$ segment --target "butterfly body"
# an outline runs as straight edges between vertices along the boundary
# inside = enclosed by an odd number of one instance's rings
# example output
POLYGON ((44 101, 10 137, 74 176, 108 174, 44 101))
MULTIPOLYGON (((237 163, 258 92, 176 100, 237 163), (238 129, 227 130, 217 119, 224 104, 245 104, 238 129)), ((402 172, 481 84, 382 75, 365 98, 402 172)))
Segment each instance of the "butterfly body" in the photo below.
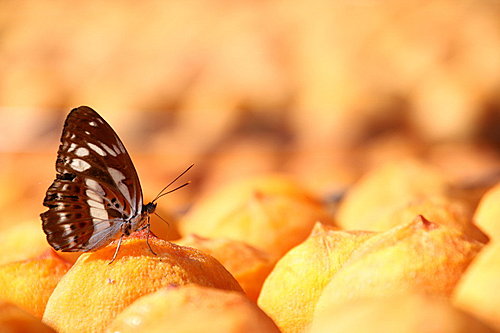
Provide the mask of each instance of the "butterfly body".
POLYGON ((85 105, 72 110, 66 119, 62 134, 56 162, 56 178, 48 189, 42 204, 50 209, 41 214, 43 228, 49 243, 54 249, 66 252, 92 251, 105 246, 114 240, 126 236, 139 229, 149 226, 149 215, 156 210, 156 203, 152 202, 144 205, 141 186, 132 161, 123 144, 115 132, 98 113, 85 105))

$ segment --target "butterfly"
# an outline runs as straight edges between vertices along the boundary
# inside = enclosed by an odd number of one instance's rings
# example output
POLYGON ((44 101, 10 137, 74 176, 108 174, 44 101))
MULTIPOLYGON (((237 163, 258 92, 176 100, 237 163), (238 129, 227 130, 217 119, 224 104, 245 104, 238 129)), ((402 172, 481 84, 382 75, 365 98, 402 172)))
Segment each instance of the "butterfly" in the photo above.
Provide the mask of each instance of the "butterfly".
MULTIPOLYGON (((81 252, 94 251, 107 245, 114 240, 119 239, 118 244, 111 262, 115 260, 123 237, 139 230, 148 229, 149 236, 150 214, 155 213, 157 200, 162 196, 188 184, 182 185, 173 190, 162 192, 190 169, 192 165, 177 177, 161 191, 153 201, 144 205, 142 191, 139 179, 132 161, 119 137, 111 127, 96 111, 86 106, 81 106, 72 110, 65 120, 56 162, 56 178, 47 190, 43 203, 49 209, 41 214, 42 226, 49 244, 56 250, 67 252, 81 252)), ((154 253, 148 242, 149 249, 154 253)))

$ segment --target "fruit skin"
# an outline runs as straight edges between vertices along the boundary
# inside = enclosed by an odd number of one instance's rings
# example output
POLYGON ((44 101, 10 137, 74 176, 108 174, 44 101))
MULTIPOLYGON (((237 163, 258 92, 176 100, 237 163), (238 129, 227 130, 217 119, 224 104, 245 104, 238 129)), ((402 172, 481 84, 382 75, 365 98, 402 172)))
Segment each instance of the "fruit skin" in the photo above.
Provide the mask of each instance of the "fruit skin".
POLYGON ((41 255, 51 248, 47 242, 45 236, 41 230, 39 221, 35 222, 31 221, 30 222, 12 223, 13 224, 0 229, 0 243, 1 247, 0 256, 0 264, 10 263, 11 262, 24 260, 37 257, 41 255))
POLYGON ((365 174, 348 192, 345 198, 339 206, 336 218, 339 225, 345 230, 361 230, 384 231, 395 225, 387 225, 387 219, 395 212, 413 203, 437 197, 446 197, 449 186, 441 173, 427 165, 413 159, 407 159, 384 164, 365 174))
POLYGON ((339 305, 351 300, 369 297, 388 296, 408 292, 418 292, 435 296, 450 297, 462 274, 484 245, 480 242, 454 228, 428 221, 423 216, 419 216, 413 221, 405 225, 398 226, 372 237, 359 246, 340 270, 332 278, 325 287, 316 305, 316 311, 334 304, 339 305))
POLYGON ((321 294, 324 287, 337 272, 358 246, 375 234, 371 232, 355 231, 339 231, 332 227, 318 222, 307 240, 292 249, 281 258, 265 282, 258 300, 259 306, 270 315, 283 332, 302 332, 311 321, 316 303, 321 294))
POLYGON ((0 265, 0 298, 15 304, 27 312, 36 317, 42 319, 46 304, 51 294, 61 278, 69 269, 71 264, 67 262, 58 256, 51 250, 47 250, 45 254, 36 258, 13 262, 0 265))
POLYGON ((61 332, 89 332, 102 331, 119 312, 140 296, 170 285, 181 285, 193 283, 206 286, 242 292, 241 288, 237 282, 225 268, 216 260, 210 256, 192 248, 179 246, 153 237, 149 237, 149 243, 157 255, 151 253, 144 238, 132 237, 123 241, 115 261, 109 264, 116 247, 115 243, 95 252, 82 254, 75 264, 61 280, 50 297, 42 320, 61 332))
POLYGON ((382 220, 377 221, 373 223, 371 230, 379 230, 384 231, 389 229, 398 225, 404 224, 416 216, 421 215, 427 219, 435 223, 453 227, 477 240, 486 244, 489 240, 488 236, 472 222, 471 214, 469 209, 463 202, 451 199, 445 196, 436 196, 431 198, 425 198, 417 199, 401 207, 394 210, 389 216, 385 216, 382 220))
POLYGON ((331 306, 315 314, 309 333, 336 333, 345 332, 356 333, 373 332, 396 333, 461 333, 465 332, 484 333, 492 333, 496 331, 475 317, 452 306, 450 302, 443 298, 433 297, 417 294, 404 294, 394 296, 359 299, 339 306, 331 306))
POLYGON ((335 231, 318 225, 308 240, 291 250, 280 260, 264 284, 258 303, 275 321, 283 332, 300 332, 310 323, 313 311, 319 311, 323 308, 343 304, 354 299, 379 296, 386 296, 415 291, 438 296, 449 297, 461 275, 484 244, 453 227, 442 225, 426 220, 422 215, 409 223, 397 226, 385 232, 375 233, 335 231))
POLYGON ((34 317, 13 304, 0 299, 0 332, 5 333, 24 333, 28 332, 47 333, 56 333, 53 329, 46 325, 42 323, 39 319, 34 317))
POLYGON ((268 254, 258 249, 243 242, 229 239, 221 239, 223 238, 211 239, 202 237, 193 234, 179 240, 174 243, 184 246, 194 247, 214 257, 233 275, 245 292, 248 298, 256 302, 261 290, 263 283, 275 265, 275 260, 268 254))
POLYGON ((477 225, 490 237, 492 242, 500 243, 500 182, 497 184, 484 194, 479 203, 474 216, 474 220, 477 225))
POLYGON ((473 314, 494 326, 498 330, 500 330, 500 300, 499 296, 500 266, 500 246, 499 242, 493 242, 484 248, 467 270, 458 284, 453 296, 454 303, 459 307, 473 314))
POLYGON ((242 294, 237 292, 205 287, 193 284, 177 287, 167 287, 139 298, 120 313, 109 326, 106 332, 120 332, 124 333, 147 332, 182 332, 186 333, 209 332, 216 332, 239 333, 248 332, 279 333, 278 329, 271 319, 251 301, 242 294))
POLYGON ((474 314, 488 322, 500 330, 500 301, 498 296, 500 275, 500 182, 484 194, 481 199, 475 213, 474 218, 476 222, 490 237, 491 241, 478 256, 465 273, 458 285, 454 293, 453 300, 458 306, 474 314))
POLYGON ((238 181, 208 194, 197 203, 186 215, 181 221, 179 225, 181 232, 184 236, 194 233, 208 238, 228 238, 243 241, 278 258, 307 238, 316 222, 320 221, 326 224, 333 224, 332 219, 321 203, 297 184, 288 178, 274 175, 267 175, 238 181))

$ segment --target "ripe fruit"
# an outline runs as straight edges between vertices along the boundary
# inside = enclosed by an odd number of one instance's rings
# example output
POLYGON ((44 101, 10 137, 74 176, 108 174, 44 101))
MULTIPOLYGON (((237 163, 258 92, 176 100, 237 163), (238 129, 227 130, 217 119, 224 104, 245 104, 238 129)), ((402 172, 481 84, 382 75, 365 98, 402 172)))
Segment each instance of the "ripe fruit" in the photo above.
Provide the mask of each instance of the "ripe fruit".
POLYGON ((106 330, 110 333, 115 332, 129 333, 142 332, 182 332, 186 333, 207 332, 224 332, 231 333, 248 332, 279 333, 278 329, 271 319, 251 301, 246 298, 242 293, 206 287, 192 284, 178 287, 167 287, 139 298, 119 314, 106 330))
POLYGON ((472 332, 477 333, 495 333, 493 329, 473 316, 454 307, 446 299, 418 294, 405 294, 401 295, 360 299, 346 303, 341 306, 334 306, 326 308, 315 314, 309 333, 333 333, 348 332, 352 333, 373 332, 396 333, 402 332, 411 333, 431 332, 450 333, 472 332))
POLYGON ((485 247, 470 266, 463 276, 456 288, 453 299, 456 305, 476 315, 500 330, 500 300, 498 295, 500 276, 500 245, 496 242, 485 247))
POLYGON ((460 278, 462 274, 483 246, 482 243, 462 233, 456 229, 434 223, 420 216, 413 221, 405 225, 401 225, 376 235, 367 240, 358 247, 341 269, 332 278, 325 287, 316 305, 316 311, 334 304, 342 304, 349 300, 371 297, 387 296, 409 292, 418 292, 431 295, 449 297, 460 278))
POLYGON ((169 285, 181 285, 193 283, 206 286, 236 291, 242 291, 237 282, 223 266, 215 259, 193 248, 179 246, 172 243, 155 238, 148 239, 157 256, 149 250, 145 239, 133 237, 123 241, 115 261, 109 264, 117 244, 113 244, 95 252, 82 254, 72 268, 61 280, 50 297, 43 317, 44 321, 61 332, 89 332, 102 331, 117 314, 136 299, 141 296, 169 285))
POLYGON ((15 304, 27 312, 41 319, 45 309, 46 304, 51 294, 61 278, 67 272, 71 265, 58 256, 51 250, 47 250, 46 254, 37 258, 29 259, 7 263, 0 266, 0 298, 15 304))
POLYGON ((179 226, 183 235, 194 234, 212 238, 226 238, 243 241, 272 255, 279 258, 290 249, 307 238, 315 222, 332 223, 331 219, 320 203, 294 182, 284 177, 272 176, 265 176, 236 182, 204 197, 181 221, 179 226))
POLYGON ((196 248, 216 258, 235 278, 251 300, 256 301, 262 287, 264 281, 274 267, 275 262, 270 255, 243 242, 229 239, 213 239, 205 238, 195 235, 191 235, 174 242, 177 244, 196 248))
POLYGON ((12 304, 2 300, 0 300, 0 332, 11 333, 35 332, 40 333, 56 333, 53 329, 48 326, 44 324, 38 319, 29 314, 18 307, 12 304))
POLYGON ((258 300, 259 306, 271 316, 282 332, 302 332, 311 321, 316 303, 325 286, 338 271, 356 248, 375 234, 370 232, 360 232, 336 231, 334 228, 317 223, 308 239, 291 250, 281 258, 265 282, 258 300))

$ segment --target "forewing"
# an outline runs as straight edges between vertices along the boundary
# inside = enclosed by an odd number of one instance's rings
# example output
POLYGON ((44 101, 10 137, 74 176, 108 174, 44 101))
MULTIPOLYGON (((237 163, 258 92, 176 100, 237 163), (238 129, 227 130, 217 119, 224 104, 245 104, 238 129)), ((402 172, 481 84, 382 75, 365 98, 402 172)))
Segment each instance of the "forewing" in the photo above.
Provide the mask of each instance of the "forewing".
POLYGON ((82 106, 71 111, 66 120, 62 135, 56 163, 57 177, 47 191, 43 204, 50 209, 41 214, 43 227, 49 242, 55 249, 65 251, 84 251, 93 250, 105 245, 115 238, 120 231, 121 224, 140 213, 142 205, 142 193, 138 177, 132 162, 123 144, 110 126, 94 111, 90 108, 82 106))

